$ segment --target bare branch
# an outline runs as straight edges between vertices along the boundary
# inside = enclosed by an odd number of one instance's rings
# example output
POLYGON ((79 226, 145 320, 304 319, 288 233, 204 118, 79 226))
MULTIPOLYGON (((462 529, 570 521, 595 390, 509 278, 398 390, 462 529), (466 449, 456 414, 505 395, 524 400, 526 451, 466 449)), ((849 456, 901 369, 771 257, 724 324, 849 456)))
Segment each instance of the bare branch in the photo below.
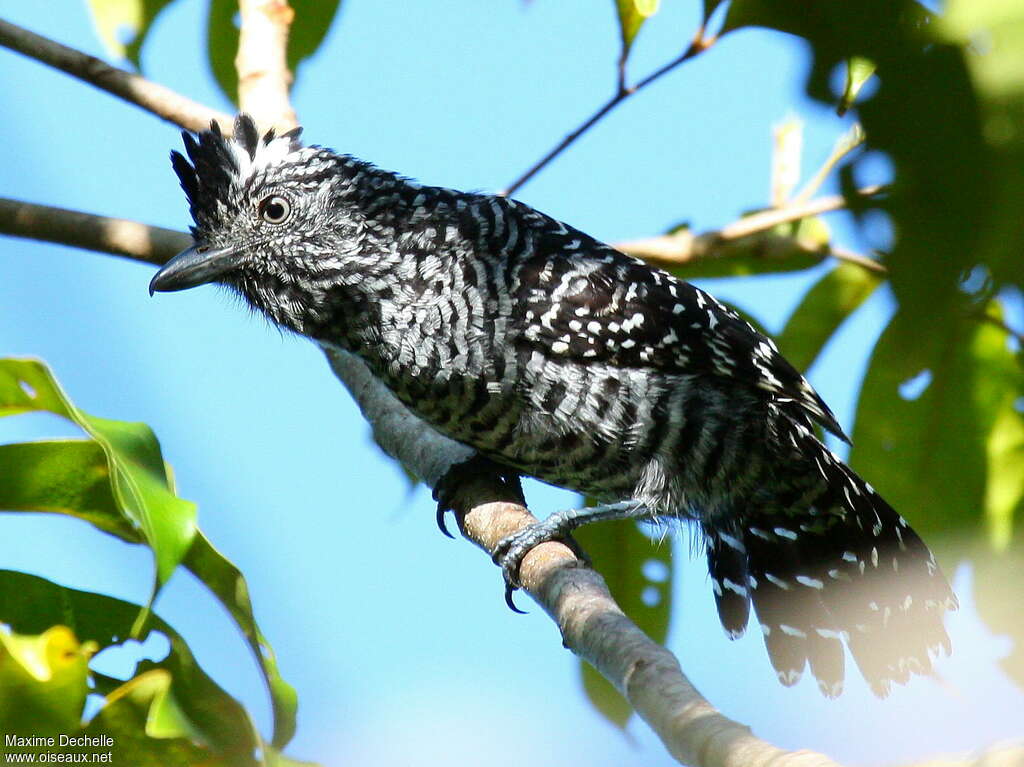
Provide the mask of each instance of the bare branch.
POLYGON ((192 239, 188 234, 123 219, 105 217, 71 210, 0 198, 0 233, 72 246, 121 256, 156 265, 162 264, 175 254, 192 244, 192 239))
POLYGON ((292 73, 288 70, 286 57, 288 33, 295 13, 286 0, 239 0, 241 22, 238 54, 235 61, 239 79, 239 102, 242 110, 250 113, 263 128, 291 129, 299 123, 290 102, 289 89, 293 80, 292 73))
POLYGON ((185 97, 168 88, 134 73, 114 67, 99 59, 0 19, 0 45, 60 70, 141 108, 180 127, 193 131, 206 130, 212 121, 217 121, 226 134, 230 134, 232 121, 231 117, 185 97))
MULTIPOLYGON (((744 217, 718 231, 721 238, 732 240, 754 233, 767 230, 779 225, 846 208, 848 204, 847 199, 841 195, 830 195, 805 202, 767 210, 744 217)), ((858 196, 865 198, 875 196, 888 188, 882 185, 874 185, 858 190, 858 196)))
POLYGON ((704 38, 704 27, 701 27, 688 47, 682 54, 636 83, 633 87, 626 87, 624 83, 624 60, 619 61, 619 83, 617 92, 588 118, 524 173, 499 194, 506 196, 513 194, 586 132, 626 99, 638 92, 686 61, 695 57, 709 48, 714 44, 716 38, 704 38))
MULTIPOLYGON (((670 268, 706 258, 725 258, 755 252, 766 258, 780 258, 799 253, 821 257, 831 256, 881 274, 887 273, 886 267, 874 259, 837 247, 823 248, 818 242, 803 242, 799 239, 770 232, 774 227, 824 213, 843 209, 848 202, 841 195, 820 198, 807 202, 764 211, 744 217, 720 229, 696 235, 686 230, 655 237, 617 243, 616 248, 661 267, 670 268)), ((881 185, 861 189, 859 195, 866 197, 875 195, 885 190, 881 185)))

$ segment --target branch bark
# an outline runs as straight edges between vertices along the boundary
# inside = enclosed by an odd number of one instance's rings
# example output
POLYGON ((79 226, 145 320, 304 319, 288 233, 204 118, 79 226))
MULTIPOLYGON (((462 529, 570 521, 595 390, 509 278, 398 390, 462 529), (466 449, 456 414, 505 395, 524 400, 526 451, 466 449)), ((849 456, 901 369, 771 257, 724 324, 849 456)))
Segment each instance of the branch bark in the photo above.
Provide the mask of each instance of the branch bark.
MULTIPOLYGON (((687 230, 665 235, 618 243, 614 247, 666 269, 701 259, 726 257, 753 252, 760 254, 766 258, 785 257, 797 252, 821 257, 830 256, 853 263, 880 274, 888 273, 886 267, 873 259, 839 248, 824 248, 817 242, 804 242, 797 238, 775 234, 769 230, 779 225, 846 208, 847 201, 842 195, 831 195, 804 202, 759 212, 742 218, 719 229, 696 235, 687 230)), ((860 196, 871 197, 885 190, 883 186, 871 186, 860 190, 860 196)))
POLYGON ((298 126, 297 117, 290 102, 289 90, 294 77, 287 67, 287 40, 294 13, 286 0, 239 0, 241 21, 238 53, 235 60, 239 81, 239 104, 243 111, 249 112, 263 129, 273 127, 280 130, 287 130, 298 126))
POLYGON ((99 59, 0 19, 0 45, 59 70, 146 110, 163 119, 187 130, 198 131, 209 128, 211 121, 218 122, 223 132, 230 136, 232 117, 185 97, 174 91, 134 73, 114 67, 99 59))
POLYGON ((189 235, 178 231, 152 226, 129 220, 99 216, 87 213, 4 198, 0 198, 0 233, 20 237, 44 241, 112 254, 160 266, 176 253, 190 246, 193 240, 189 235))

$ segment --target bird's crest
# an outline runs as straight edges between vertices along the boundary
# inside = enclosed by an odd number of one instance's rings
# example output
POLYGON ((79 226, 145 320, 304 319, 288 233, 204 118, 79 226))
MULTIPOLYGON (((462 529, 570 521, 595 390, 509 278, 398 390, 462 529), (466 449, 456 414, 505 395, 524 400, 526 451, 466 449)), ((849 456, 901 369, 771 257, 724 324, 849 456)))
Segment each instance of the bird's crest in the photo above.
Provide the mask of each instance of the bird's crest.
POLYGON ((260 138, 255 122, 250 115, 242 113, 235 118, 232 138, 224 137, 217 122, 211 122, 210 129, 196 135, 186 132, 182 133, 187 158, 177 151, 171 151, 171 162, 189 201, 191 215, 199 229, 211 229, 222 215, 235 204, 236 193, 255 171, 277 163, 302 146, 298 139, 302 129, 296 128, 278 136, 272 128, 260 138))

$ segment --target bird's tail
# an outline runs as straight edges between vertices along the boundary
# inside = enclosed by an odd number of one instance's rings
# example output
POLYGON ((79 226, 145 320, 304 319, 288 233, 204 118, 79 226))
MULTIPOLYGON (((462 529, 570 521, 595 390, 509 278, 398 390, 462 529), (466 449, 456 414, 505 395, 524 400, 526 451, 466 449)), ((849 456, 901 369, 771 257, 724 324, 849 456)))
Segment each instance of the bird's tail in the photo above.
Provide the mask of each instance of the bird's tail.
POLYGON ((887 696, 892 682, 906 683, 911 673, 930 673, 933 653, 951 650, 943 622, 944 611, 957 608, 957 601, 930 551, 902 517, 863 480, 822 445, 806 427, 788 421, 785 439, 790 456, 745 502, 749 505, 731 517, 742 521, 726 529, 705 522, 709 568, 720 618, 727 632, 734 638, 744 633, 752 601, 770 658, 783 684, 795 684, 808 663, 824 694, 831 697, 841 693, 844 674, 843 642, 848 646, 857 665, 877 696, 887 696))

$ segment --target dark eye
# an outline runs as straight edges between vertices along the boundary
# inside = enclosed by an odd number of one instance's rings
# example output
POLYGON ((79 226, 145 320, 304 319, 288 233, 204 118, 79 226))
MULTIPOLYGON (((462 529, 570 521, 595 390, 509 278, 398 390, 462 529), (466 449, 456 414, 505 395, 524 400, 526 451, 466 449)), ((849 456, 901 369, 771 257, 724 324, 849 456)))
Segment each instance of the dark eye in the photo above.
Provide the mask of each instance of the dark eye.
POLYGON ((282 224, 290 217, 291 211, 291 206, 287 199, 281 196, 274 195, 264 198, 259 205, 259 213, 263 220, 272 224, 282 224))

